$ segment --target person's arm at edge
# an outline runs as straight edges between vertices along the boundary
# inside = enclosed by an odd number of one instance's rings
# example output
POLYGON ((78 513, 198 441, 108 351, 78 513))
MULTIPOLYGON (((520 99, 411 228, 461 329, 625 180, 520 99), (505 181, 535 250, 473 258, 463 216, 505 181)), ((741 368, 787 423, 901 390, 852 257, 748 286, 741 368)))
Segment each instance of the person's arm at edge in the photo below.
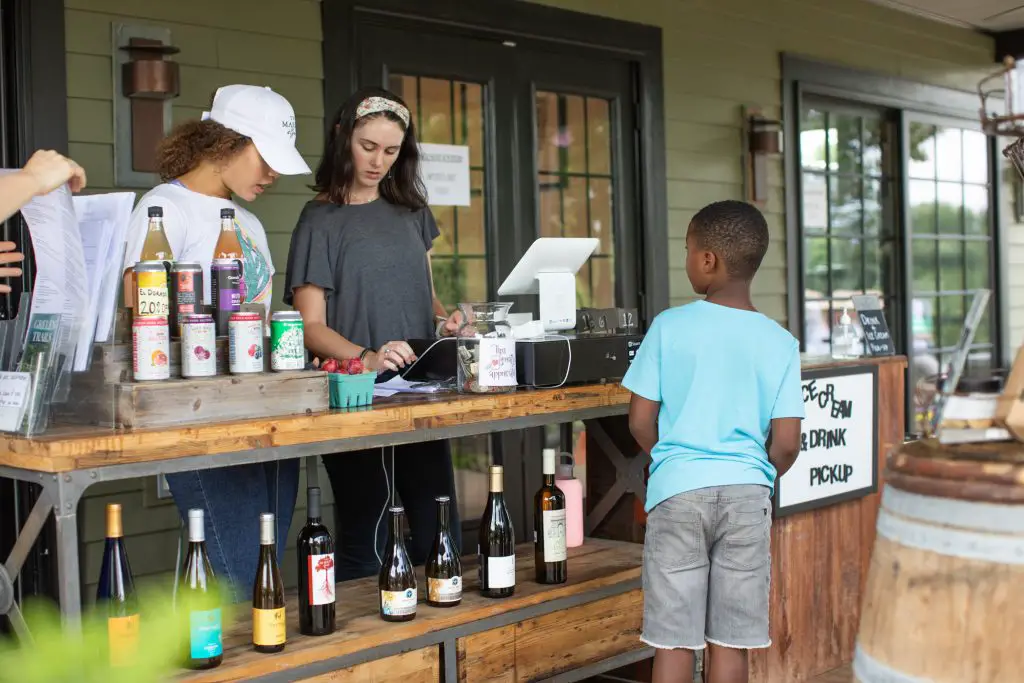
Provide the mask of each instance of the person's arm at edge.
POLYGON ((0 177, 0 221, 6 220, 20 209, 32 198, 47 193, 69 181, 71 191, 76 192, 85 187, 86 179, 84 170, 75 162, 55 152, 48 150, 38 150, 29 160, 21 170, 0 177))
POLYGON ((776 470, 777 478, 782 476, 794 465, 800 450, 802 419, 795 417, 771 419, 771 429, 768 446, 768 454, 769 460, 776 470))
POLYGON ((660 402, 652 401, 634 393, 631 398, 628 419, 629 429, 636 442, 644 452, 650 455, 658 440, 658 417, 660 409, 660 402))

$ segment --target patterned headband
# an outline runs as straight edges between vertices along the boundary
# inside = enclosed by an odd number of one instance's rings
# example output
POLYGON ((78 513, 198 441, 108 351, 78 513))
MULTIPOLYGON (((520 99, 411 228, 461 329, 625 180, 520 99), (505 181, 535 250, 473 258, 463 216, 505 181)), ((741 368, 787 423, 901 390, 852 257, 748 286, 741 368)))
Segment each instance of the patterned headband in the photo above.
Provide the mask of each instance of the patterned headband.
POLYGON ((410 115, 408 109, 402 105, 385 97, 373 96, 365 99, 359 104, 356 110, 356 119, 362 118, 371 114, 383 112, 390 112, 396 115, 408 126, 410 119, 410 115))

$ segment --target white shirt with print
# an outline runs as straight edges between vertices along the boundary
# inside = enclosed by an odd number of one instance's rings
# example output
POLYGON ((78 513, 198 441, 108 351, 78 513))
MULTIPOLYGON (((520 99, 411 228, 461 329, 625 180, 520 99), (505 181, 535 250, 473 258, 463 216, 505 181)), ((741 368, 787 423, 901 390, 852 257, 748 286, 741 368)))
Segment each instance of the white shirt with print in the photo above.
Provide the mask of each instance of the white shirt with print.
POLYGON ((177 184, 165 183, 155 187, 143 196, 131 215, 126 248, 124 268, 132 267, 138 261, 148 228, 148 208, 155 206, 162 207, 165 233, 176 261, 200 263, 204 271, 204 299, 209 304, 211 300, 211 286, 210 269, 213 253, 220 231, 220 209, 231 208, 235 211, 236 230, 243 245, 246 303, 263 303, 269 313, 272 301, 272 280, 275 272, 265 232, 259 219, 252 213, 230 200, 197 193, 177 184))

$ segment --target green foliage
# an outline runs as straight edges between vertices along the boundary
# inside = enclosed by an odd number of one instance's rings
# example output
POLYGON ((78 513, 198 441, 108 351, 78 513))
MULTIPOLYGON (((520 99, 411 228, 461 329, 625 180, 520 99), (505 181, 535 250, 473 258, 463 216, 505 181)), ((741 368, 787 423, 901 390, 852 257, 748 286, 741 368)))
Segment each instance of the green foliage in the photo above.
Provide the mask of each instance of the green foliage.
MULTIPOLYGON (((179 616, 175 613, 170 596, 163 591, 140 595, 140 602, 143 606, 136 652, 127 666, 111 667, 108 645, 108 628, 106 616, 101 610, 91 610, 84 614, 80 633, 62 626, 59 612, 51 601, 42 599, 27 599, 22 610, 33 639, 31 643, 20 643, 16 640, 0 641, 0 683, 135 683, 169 678, 179 670, 185 649, 183 635, 188 637, 179 616)), ((226 612, 223 624, 231 623, 226 612)))

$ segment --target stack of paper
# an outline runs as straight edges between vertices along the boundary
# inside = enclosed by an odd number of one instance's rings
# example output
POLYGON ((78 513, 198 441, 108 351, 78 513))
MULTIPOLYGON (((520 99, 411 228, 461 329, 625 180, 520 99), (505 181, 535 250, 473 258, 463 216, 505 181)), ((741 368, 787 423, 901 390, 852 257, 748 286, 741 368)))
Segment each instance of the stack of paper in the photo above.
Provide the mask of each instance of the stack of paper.
POLYGON ((374 397, 386 398, 394 395, 398 393, 436 393, 444 390, 440 384, 432 382, 410 382, 399 376, 396 376, 386 382, 375 385, 374 390, 374 397))

